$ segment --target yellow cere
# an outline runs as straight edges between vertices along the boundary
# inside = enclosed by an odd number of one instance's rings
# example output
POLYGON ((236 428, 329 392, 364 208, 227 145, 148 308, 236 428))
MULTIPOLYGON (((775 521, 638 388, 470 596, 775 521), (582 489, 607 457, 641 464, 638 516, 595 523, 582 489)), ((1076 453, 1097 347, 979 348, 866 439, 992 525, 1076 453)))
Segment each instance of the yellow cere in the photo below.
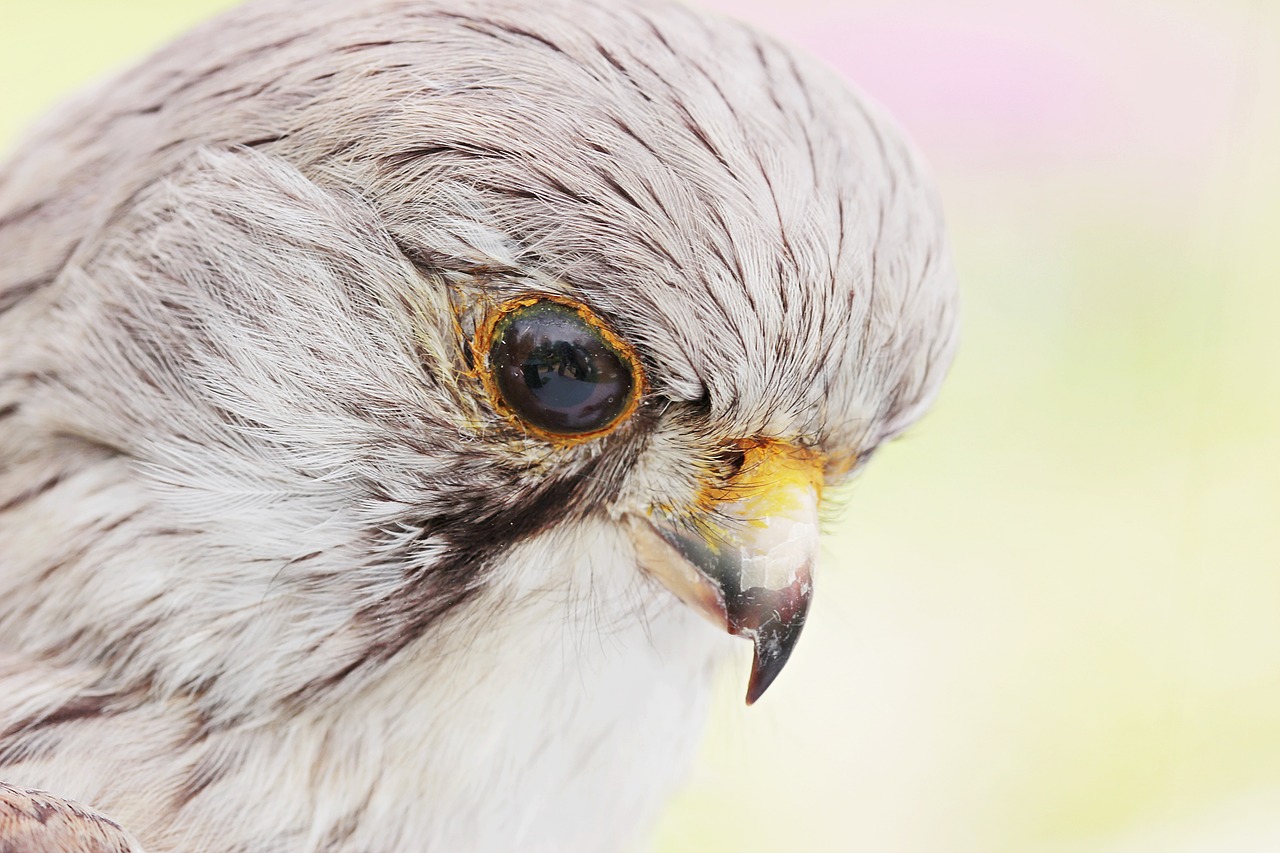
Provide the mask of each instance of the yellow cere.
POLYGON ((811 505, 810 492, 817 498, 822 497, 824 457, 816 452, 779 440, 764 439, 739 442, 744 456, 741 472, 725 485, 705 489, 699 502, 705 506, 736 504, 734 514, 754 526, 765 526, 769 518, 793 515, 811 505))

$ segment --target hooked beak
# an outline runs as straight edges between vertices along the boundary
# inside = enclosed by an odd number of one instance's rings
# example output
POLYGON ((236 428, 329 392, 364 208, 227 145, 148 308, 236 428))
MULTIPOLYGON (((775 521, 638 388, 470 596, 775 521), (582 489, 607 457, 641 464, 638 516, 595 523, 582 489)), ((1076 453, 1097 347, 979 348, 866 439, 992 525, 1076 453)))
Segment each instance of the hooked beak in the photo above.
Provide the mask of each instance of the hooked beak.
POLYGON ((801 633, 809 609, 818 541, 818 499, 822 481, 821 461, 815 454, 779 441, 744 442, 744 462, 741 472, 724 487, 707 496, 710 513, 695 520, 696 529, 655 514, 626 516, 640 566, 724 631, 753 640, 755 653, 746 699, 748 705, 755 703, 780 673, 801 633))

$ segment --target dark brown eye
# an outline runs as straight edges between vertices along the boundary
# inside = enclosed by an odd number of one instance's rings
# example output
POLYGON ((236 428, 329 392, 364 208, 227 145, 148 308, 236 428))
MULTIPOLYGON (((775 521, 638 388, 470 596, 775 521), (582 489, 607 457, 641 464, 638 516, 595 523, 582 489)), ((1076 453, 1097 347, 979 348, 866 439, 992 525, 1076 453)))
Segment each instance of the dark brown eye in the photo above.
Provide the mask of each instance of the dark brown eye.
POLYGON ((630 349, 585 307, 559 297, 527 297, 499 307, 488 325, 477 337, 477 349, 485 346, 488 371, 486 382, 499 403, 535 431, 555 437, 585 437, 608 430, 633 410, 641 381, 639 367, 630 349))

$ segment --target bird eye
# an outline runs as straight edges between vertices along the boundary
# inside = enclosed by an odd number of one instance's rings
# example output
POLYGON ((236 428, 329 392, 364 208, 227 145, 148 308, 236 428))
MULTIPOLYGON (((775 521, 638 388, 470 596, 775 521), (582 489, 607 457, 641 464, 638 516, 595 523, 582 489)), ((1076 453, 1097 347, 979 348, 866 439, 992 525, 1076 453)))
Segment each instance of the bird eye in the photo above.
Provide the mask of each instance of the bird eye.
POLYGON ((634 411, 643 377, 633 350, 584 306, 559 296, 541 295, 513 300, 498 306, 477 333, 473 346, 478 363, 482 364, 485 384, 498 407, 517 417, 531 431, 553 438, 583 438, 606 432, 634 411))

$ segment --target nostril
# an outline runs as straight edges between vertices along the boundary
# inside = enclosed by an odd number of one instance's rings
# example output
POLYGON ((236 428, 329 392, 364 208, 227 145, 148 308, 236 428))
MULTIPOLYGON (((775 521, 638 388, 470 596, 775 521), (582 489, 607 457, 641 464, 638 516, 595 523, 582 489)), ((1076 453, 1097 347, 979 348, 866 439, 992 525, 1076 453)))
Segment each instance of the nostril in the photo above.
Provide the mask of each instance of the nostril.
POLYGON ((746 451, 740 446, 735 444, 727 446, 721 449, 718 457, 724 480, 731 481, 741 474, 746 465, 746 451))

